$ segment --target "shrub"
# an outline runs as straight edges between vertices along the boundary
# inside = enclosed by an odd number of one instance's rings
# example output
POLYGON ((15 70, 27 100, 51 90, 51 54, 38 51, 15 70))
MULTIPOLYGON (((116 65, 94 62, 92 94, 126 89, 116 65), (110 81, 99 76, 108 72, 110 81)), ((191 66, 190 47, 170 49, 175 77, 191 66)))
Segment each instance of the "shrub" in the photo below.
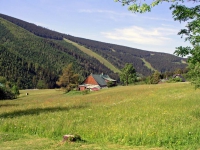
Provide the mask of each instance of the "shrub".
POLYGON ((18 87, 15 85, 14 85, 11 90, 12 90, 12 93, 16 95, 14 96, 19 96, 20 95, 18 87))
POLYGON ((3 87, 0 87, 0 100, 11 99, 15 99, 16 97, 16 95, 10 91, 10 90, 3 87))
POLYGON ((91 90, 87 89, 81 92, 83 93, 81 94, 85 95, 90 93, 90 91, 91 90))
POLYGON ((182 82, 182 78, 176 77, 178 78, 172 78, 167 81, 169 83, 182 82))
POLYGON ((74 142, 78 141, 82 141, 81 137, 80 136, 80 135, 75 134, 74 136, 69 138, 69 141, 74 142))
POLYGON ((117 85, 113 82, 111 81, 110 81, 108 83, 107 81, 107 86, 109 87, 113 87, 117 85))

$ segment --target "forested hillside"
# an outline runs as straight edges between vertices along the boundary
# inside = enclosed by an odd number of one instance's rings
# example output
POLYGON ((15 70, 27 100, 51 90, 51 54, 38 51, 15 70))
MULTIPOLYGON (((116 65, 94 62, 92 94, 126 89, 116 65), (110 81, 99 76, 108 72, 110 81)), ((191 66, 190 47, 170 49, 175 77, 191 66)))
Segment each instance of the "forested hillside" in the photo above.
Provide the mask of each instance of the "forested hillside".
POLYGON ((38 86, 38 84, 50 88, 56 87, 56 81, 61 73, 62 68, 70 63, 74 64, 75 72, 81 74, 80 82, 85 77, 91 73, 101 73, 103 72, 110 75, 113 79, 118 79, 118 75, 112 71, 103 64, 99 62, 96 58, 92 57, 81 51, 76 47, 71 44, 64 41, 63 38, 65 38, 81 45, 93 51, 107 60, 118 69, 122 69, 126 63, 132 63, 136 69, 137 73, 146 76, 150 75, 153 71, 157 70, 163 73, 168 71, 171 72, 179 68, 183 70, 186 66, 186 59, 174 56, 170 54, 146 51, 134 48, 127 47, 114 44, 105 43, 72 36, 47 29, 6 15, 0 14, 0 46, 1 56, 0 60, 1 68, 0 76, 6 76, 7 80, 18 83, 20 88, 34 88, 38 86))
POLYGON ((85 46, 86 47, 91 49, 97 53, 101 55, 115 65, 116 67, 121 68, 126 64, 124 63, 133 63, 133 64, 137 71, 138 72, 144 75, 148 75, 152 73, 150 69, 145 66, 145 62, 142 59, 150 63, 153 68, 163 73, 167 71, 173 71, 177 69, 177 68, 181 68, 182 69, 186 67, 186 62, 185 64, 186 59, 174 56, 174 55, 163 53, 146 51, 128 47, 105 43, 100 42, 86 39, 82 38, 79 38, 68 35, 67 38, 70 40, 85 46))
POLYGON ((38 36, 46 38, 54 39, 58 40, 62 40, 64 35, 58 32, 54 31, 52 31, 43 27, 35 25, 36 24, 29 23, 25 21, 12 17, 5 15, 0 13, 0 17, 5 19, 25 29, 29 31, 38 36))
POLYGON ((173 55, 164 53, 153 52, 141 50, 139 49, 122 46, 113 44, 105 43, 87 39, 75 37, 70 35, 60 33, 38 26, 34 24, 23 21, 6 15, 0 14, 0 18, 1 17, 35 34, 36 35, 46 38, 61 40, 65 38, 72 41, 84 46, 90 49, 98 54, 102 56, 110 62, 116 67, 120 69, 126 64, 124 63, 132 63, 136 69, 139 73, 146 76, 151 74, 153 70, 157 70, 163 73, 167 71, 173 71, 177 69, 177 68, 181 68, 182 69, 186 67, 186 59, 177 57, 173 55), (154 69, 152 70, 151 68, 147 67, 146 62, 148 62, 154 69))
POLYGON ((24 89, 40 87, 47 88, 51 88, 55 87, 55 82, 58 78, 58 76, 53 72, 50 69, 42 68, 42 65, 35 64, 29 61, 29 62, 14 54, 8 51, 4 46, 0 45, 0 70, 1 68, 0 76, 4 76, 5 77, 11 82, 12 82, 16 83, 19 87, 24 89))
POLYGON ((73 63, 75 72, 81 75, 82 79, 91 73, 100 73, 104 72, 116 78, 118 76, 94 58, 87 55, 72 45, 60 40, 56 40, 39 37, 18 26, 15 25, 1 18, 0 19, 0 71, 1 69, 0 76, 5 76, 8 81, 15 82, 21 89, 30 88, 34 88, 38 86, 42 86, 46 88, 54 88, 59 75, 61 72, 63 67, 68 65, 69 63, 73 63))

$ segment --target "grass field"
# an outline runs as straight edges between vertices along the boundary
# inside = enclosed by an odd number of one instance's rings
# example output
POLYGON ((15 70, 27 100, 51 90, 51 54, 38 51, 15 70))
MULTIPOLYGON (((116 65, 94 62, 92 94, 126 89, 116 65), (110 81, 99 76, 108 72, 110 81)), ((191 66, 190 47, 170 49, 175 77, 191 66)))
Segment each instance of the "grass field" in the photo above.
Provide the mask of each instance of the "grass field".
POLYGON ((118 73, 121 71, 113 65, 107 60, 101 56, 89 49, 74 42, 67 39, 64 39, 65 41, 72 44, 83 52, 90 56, 95 58, 100 62, 105 65, 105 66, 111 70, 116 73, 118 73))
POLYGON ((178 149, 182 150, 187 149, 200 149, 200 101, 199 99, 200 91, 195 89, 188 83, 169 83, 171 84, 148 85, 142 85, 110 88, 84 95, 78 92, 74 92, 67 94, 63 94, 63 92, 58 90, 27 90, 21 91, 20 97, 16 100, 12 100, 0 101, 0 149, 3 150, 13 149, 17 150, 34 149, 58 150, 71 149, 83 150, 90 149, 125 149, 123 150, 132 149, 138 150, 145 149, 158 150, 171 149, 178 149), (84 141, 80 142, 69 142, 63 143, 61 137, 66 134, 79 134, 84 141), (28 97, 24 94, 28 92, 28 97))

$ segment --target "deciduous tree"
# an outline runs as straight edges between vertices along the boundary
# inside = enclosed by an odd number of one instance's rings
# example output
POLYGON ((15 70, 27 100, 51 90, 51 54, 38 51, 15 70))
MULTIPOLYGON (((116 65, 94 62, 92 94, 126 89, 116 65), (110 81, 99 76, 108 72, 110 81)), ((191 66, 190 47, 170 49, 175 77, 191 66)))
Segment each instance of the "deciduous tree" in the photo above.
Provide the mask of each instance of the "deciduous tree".
POLYGON ((138 13, 150 12, 152 8, 164 2, 172 2, 170 3, 183 2, 181 3, 185 2, 189 2, 189 1, 198 3, 199 2, 200 2, 199 0, 186 0, 188 1, 182 0, 154 0, 150 1, 140 0, 115 0, 113 1, 122 3, 123 6, 127 5, 129 6, 128 9, 133 12, 140 12, 138 13))
POLYGON ((11 83, 7 81, 5 77, 1 76, 0 77, 0 100, 10 99, 14 99, 18 97, 17 96, 21 93, 19 93, 19 88, 15 85, 13 85, 12 89, 11 87, 10 89, 11 83), (8 82, 10 85, 8 86, 7 87, 8 82))
POLYGON ((136 71, 132 64, 126 63, 124 67, 121 71, 120 76, 120 80, 125 84, 128 86, 128 84, 133 83, 136 81, 137 76, 136 75, 136 71))
POLYGON ((173 12, 174 19, 180 21, 180 22, 185 21, 187 21, 188 22, 185 29, 182 29, 178 34, 185 37, 185 41, 189 41, 190 42, 192 46, 183 47, 181 46, 176 48, 176 50, 174 53, 179 56, 185 56, 189 55, 188 63, 189 65, 189 74, 191 78, 191 82, 195 85, 195 88, 200 88, 200 43, 200 5, 190 8, 187 7, 182 5, 172 5, 171 8, 173 10, 172 14, 173 12))
POLYGON ((158 84, 161 78, 161 74, 157 71, 155 71, 151 77, 150 81, 152 85, 153 84, 158 84))
POLYGON ((12 92, 15 96, 17 99, 17 95, 18 97, 20 95, 19 88, 15 85, 14 84, 11 90, 12 92))
POLYGON ((63 88, 66 92, 68 92, 77 86, 78 84, 79 75, 74 73, 73 69, 73 65, 71 64, 68 65, 68 66, 64 68, 62 72, 64 74, 62 74, 57 82, 57 86, 58 85, 63 88))

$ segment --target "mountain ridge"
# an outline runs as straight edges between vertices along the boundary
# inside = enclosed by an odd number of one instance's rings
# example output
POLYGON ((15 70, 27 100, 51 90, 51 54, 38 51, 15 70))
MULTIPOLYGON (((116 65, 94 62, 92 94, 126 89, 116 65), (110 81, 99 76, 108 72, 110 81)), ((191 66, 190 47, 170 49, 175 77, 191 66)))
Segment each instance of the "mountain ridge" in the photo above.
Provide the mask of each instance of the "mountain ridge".
POLYGON ((85 54, 75 47, 74 46, 63 41, 61 41, 39 37, 24 29, 0 17, 0 58, 0 70, 4 70, 0 72, 0 76, 3 76, 7 78, 7 80, 18 84, 20 88, 24 89, 29 88, 36 88, 39 81, 43 80, 44 87, 48 88, 52 88, 56 87, 56 82, 58 78, 59 74, 61 74, 63 67, 69 65, 67 64, 73 63, 74 68, 75 72, 80 74, 82 78, 79 80, 82 80, 91 73, 100 73, 104 72, 118 79, 117 75, 100 63, 96 59, 89 56, 85 54), (32 84, 36 81, 35 85, 32 84), (50 86, 49 83, 53 83, 50 86), (51 76, 53 73, 54 77, 51 76), (20 83, 23 82, 23 85, 20 83))
POLYGON ((102 64, 99 60, 84 53, 79 49, 68 43, 63 40, 65 38, 69 40, 85 47, 91 50, 98 55, 105 59, 118 69, 122 69, 126 63, 132 63, 138 73, 143 76, 147 76, 152 74, 156 70, 162 73, 175 71, 177 69, 185 69, 187 65, 185 63, 187 59, 178 57, 171 54, 159 52, 155 52, 113 44, 82 38, 69 35, 50 30, 25 21, 2 14, 0 14, 1 23, 0 45, 4 46, 7 50, 11 50, 16 55, 26 59, 27 62, 36 63, 44 66, 48 69, 54 72, 58 75, 60 74, 63 66, 70 63, 70 62, 74 62, 76 71, 80 70, 83 78, 92 73, 99 73, 103 72, 108 74, 112 77, 118 79, 118 75, 113 72, 109 67, 102 64), (37 58, 36 56, 28 58, 27 56, 34 55, 36 52, 39 57, 37 58), (7 25, 2 26, 2 20, 7 21, 7 25), (11 26, 16 33, 10 34, 11 30, 11 26), (42 57, 49 57, 49 60, 42 57), (18 26, 19 28, 24 30, 17 30, 18 26), (31 32, 31 36, 27 36, 26 34, 30 34, 31 32), (20 39, 20 35, 25 38, 20 39), (22 48, 22 51, 18 50, 22 48), (68 59, 63 59, 66 57, 68 59), (39 61, 41 60, 45 62, 39 61))

